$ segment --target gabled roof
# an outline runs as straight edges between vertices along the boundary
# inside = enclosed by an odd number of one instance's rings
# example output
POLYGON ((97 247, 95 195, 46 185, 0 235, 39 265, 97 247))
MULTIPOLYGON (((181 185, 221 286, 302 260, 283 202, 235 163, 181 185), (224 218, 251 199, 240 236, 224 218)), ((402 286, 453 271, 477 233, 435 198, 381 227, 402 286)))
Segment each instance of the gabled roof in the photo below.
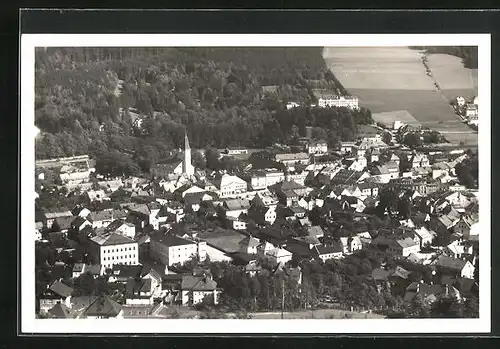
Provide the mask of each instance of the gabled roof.
POLYGON ((71 225, 75 217, 71 216, 67 216, 69 217, 59 217, 55 219, 61 230, 66 230, 71 228, 71 225))
POLYGON ((461 271, 465 266, 467 262, 467 261, 462 260, 457 258, 449 257, 444 255, 440 255, 436 260, 434 264, 438 267, 459 271, 461 271))
POLYGON ((256 238, 252 236, 248 236, 240 241, 240 245, 248 248, 252 248, 257 247, 260 243, 260 241, 256 238))
POLYGON ((170 234, 153 234, 151 238, 154 240, 159 242, 166 246, 176 246, 187 245, 196 244, 195 242, 170 234))
POLYGON ((202 276, 198 277, 189 275, 183 275, 181 283, 181 289, 191 291, 214 291, 217 287, 217 283, 213 280, 207 277, 202 276))
MULTIPOLYGON (((138 298, 142 296, 141 293, 149 293, 151 292, 152 284, 151 279, 141 279, 139 280, 134 278, 130 278, 127 280, 126 287, 126 297, 129 298, 138 298)), ((149 299, 149 296, 146 295, 142 297, 148 297, 149 299)))
POLYGON ((101 246, 107 246, 118 245, 134 243, 135 241, 129 238, 117 233, 113 232, 108 232, 110 233, 104 233, 91 238, 91 241, 101 246))
POLYGON ((91 212, 88 216, 88 220, 91 222, 101 221, 108 220, 112 220, 113 218, 113 216, 112 211, 105 210, 103 211, 95 212, 91 212))
POLYGON ((122 306, 116 302, 105 296, 101 296, 94 301, 84 312, 84 316, 99 317, 116 317, 122 310, 122 306))
POLYGON ((317 251, 319 255, 321 255, 333 253, 342 253, 343 251, 341 244, 338 243, 328 246, 321 245, 313 247, 317 250, 317 251))

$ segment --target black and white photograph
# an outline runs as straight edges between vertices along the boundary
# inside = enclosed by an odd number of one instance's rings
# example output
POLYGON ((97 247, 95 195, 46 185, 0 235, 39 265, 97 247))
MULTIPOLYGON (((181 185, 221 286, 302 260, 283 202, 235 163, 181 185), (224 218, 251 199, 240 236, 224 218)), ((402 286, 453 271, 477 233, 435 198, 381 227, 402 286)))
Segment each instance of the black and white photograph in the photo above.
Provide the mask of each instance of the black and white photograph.
POLYGON ((236 332, 276 333, 293 331, 330 333, 383 332, 482 332, 490 330, 490 170, 490 154, 490 40, 487 34, 329 35, 32 35, 22 37, 22 189, 21 257, 22 325, 29 332, 205 333, 236 332))

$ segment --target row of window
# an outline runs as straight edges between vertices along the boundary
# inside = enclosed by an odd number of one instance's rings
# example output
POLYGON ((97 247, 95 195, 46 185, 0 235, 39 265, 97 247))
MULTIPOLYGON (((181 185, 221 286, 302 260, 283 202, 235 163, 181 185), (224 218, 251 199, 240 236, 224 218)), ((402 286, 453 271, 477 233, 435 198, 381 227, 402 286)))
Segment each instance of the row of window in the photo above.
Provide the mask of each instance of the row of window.
POLYGON ((127 247, 118 249, 118 247, 115 251, 115 249, 107 250, 103 250, 103 253, 109 253, 120 252, 136 250, 136 246, 132 246, 134 247, 127 247))
POLYGON ((110 264, 104 264, 104 267, 107 268, 112 268, 114 264, 115 265, 134 265, 133 263, 129 261, 127 261, 123 262, 110 264))
MULTIPOLYGON (((117 255, 116 260, 120 259, 135 258, 135 254, 130 254, 132 255, 118 256, 117 255)), ((115 260, 115 259, 114 255, 113 257, 104 257, 103 260, 115 260)))

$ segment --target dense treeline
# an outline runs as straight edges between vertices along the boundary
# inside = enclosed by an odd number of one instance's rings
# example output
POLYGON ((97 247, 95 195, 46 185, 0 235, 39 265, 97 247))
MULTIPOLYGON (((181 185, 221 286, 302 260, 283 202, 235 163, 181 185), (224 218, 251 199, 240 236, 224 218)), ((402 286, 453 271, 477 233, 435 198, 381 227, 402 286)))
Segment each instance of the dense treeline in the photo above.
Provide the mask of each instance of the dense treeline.
POLYGON ((356 124, 371 121, 370 111, 353 112, 339 109, 323 110, 309 109, 284 111, 283 104, 291 100, 308 104, 313 101, 311 88, 326 88, 343 93, 342 87, 323 63, 320 48, 104 48, 47 48, 36 51, 36 124, 42 131, 36 142, 36 157, 41 158, 76 155, 88 153, 97 157, 107 152, 119 151, 128 155, 138 164, 146 159, 151 163, 168 155, 170 151, 183 146, 184 130, 188 132, 192 146, 196 148, 237 146, 264 147, 279 141, 286 142, 305 133, 305 126, 317 127, 317 134, 331 143, 354 137, 356 124), (320 132, 318 128, 324 128, 327 134, 320 132))
POLYGON ((430 54, 438 53, 447 54, 455 56, 462 58, 465 67, 471 69, 478 69, 478 50, 477 46, 415 46, 411 49, 424 50, 430 54))

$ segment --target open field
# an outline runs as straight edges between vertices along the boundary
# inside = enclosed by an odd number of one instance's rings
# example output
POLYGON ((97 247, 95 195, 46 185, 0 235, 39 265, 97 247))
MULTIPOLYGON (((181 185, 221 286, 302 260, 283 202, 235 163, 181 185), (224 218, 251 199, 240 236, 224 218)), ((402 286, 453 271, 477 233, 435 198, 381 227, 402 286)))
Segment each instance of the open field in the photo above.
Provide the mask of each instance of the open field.
POLYGON ((478 86, 477 69, 468 69, 463 66, 461 58, 445 54, 431 54, 427 56, 428 64, 434 78, 437 82, 441 89, 448 99, 453 99, 457 96, 462 96, 468 99, 472 98, 477 95, 478 86))
MULTIPOLYGON (((315 310, 310 310, 291 312, 285 312, 283 318, 286 319, 378 319, 385 318, 385 316, 372 313, 363 313, 334 309, 319 309, 315 310)), ((252 319, 281 319, 281 312, 267 312, 265 313, 250 313, 252 319)))
MULTIPOLYGON (((406 110, 422 125, 443 133, 448 140, 453 143, 463 142, 472 145, 477 144, 477 133, 461 122, 454 112, 446 95, 437 89, 432 78, 427 75, 421 59, 423 53, 404 47, 338 47, 324 49, 324 60, 341 83, 351 94, 358 96, 360 106, 370 108, 373 113, 379 113, 406 110)), ((440 64, 444 64, 444 58, 436 58, 433 62, 439 72, 438 76, 449 89, 449 93, 454 93, 452 87, 469 89, 471 83, 467 86, 466 73, 462 72, 456 84, 452 84, 453 71, 457 69, 456 64, 448 71, 444 68, 437 68, 440 64)), ((470 72, 472 82, 474 73, 470 72)), ((386 122, 390 115, 385 115, 386 122)))
POLYGON ((376 113, 372 113, 372 117, 375 122, 379 122, 383 124, 388 127, 392 127, 395 120, 400 121, 408 125, 415 126, 421 126, 420 122, 413 117, 407 110, 398 110, 394 111, 376 113))

